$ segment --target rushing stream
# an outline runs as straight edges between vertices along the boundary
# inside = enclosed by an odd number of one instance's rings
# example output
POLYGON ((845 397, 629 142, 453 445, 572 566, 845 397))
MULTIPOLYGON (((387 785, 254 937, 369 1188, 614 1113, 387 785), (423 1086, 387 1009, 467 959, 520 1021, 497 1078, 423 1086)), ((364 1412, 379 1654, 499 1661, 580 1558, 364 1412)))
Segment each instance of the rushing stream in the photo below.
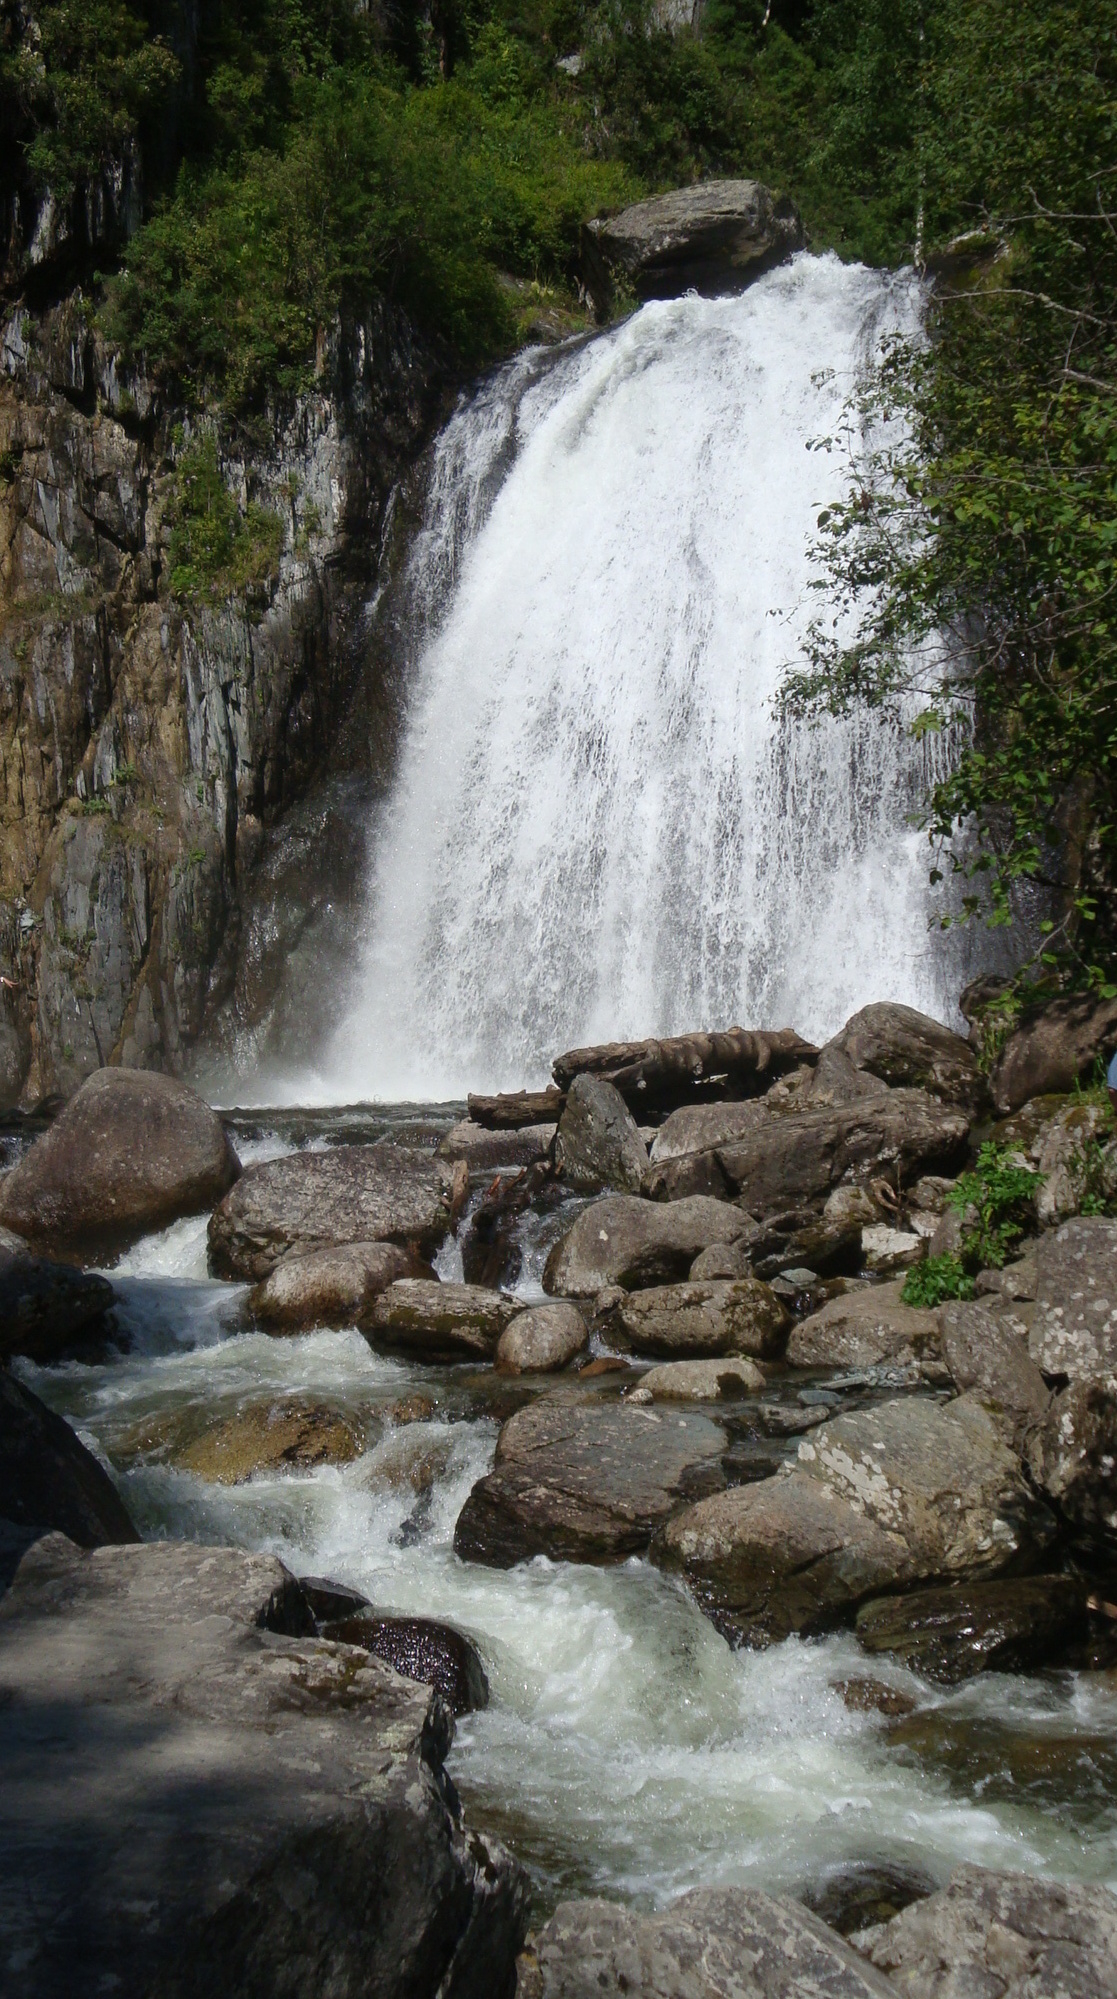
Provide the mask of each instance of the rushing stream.
MULTIPOLYGON (((183 1536, 276 1552, 295 1570, 355 1584, 380 1606, 449 1618, 478 1641, 493 1689, 489 1709, 460 1720, 450 1767, 473 1819, 504 1836, 535 1873, 541 1909, 566 1891, 592 1889, 652 1904, 699 1882, 742 1881, 814 1891, 852 1868, 885 1867, 938 1881, 961 1859, 1117 1883, 1117 1688, 1107 1675, 988 1676, 948 1694, 860 1654, 851 1636, 784 1644, 766 1653, 733 1653, 681 1591, 642 1560, 604 1570, 538 1561, 507 1572, 461 1563, 451 1550, 454 1522, 473 1481, 488 1468, 509 1385, 489 1370, 416 1366, 377 1354, 355 1330, 279 1338, 236 1330, 243 1289, 208 1278, 203 1218, 142 1241, 113 1271, 130 1348, 94 1365, 20 1366, 31 1386, 70 1418, 112 1466, 143 1534, 183 1536), (242 1485, 213 1484, 173 1464, 186 1441, 246 1408, 283 1400, 344 1416, 362 1433, 364 1451, 346 1466, 258 1474, 242 1485), (837 1683, 867 1674, 915 1697, 915 1712, 897 1720, 847 1708, 837 1683), (391 1412, 417 1391, 435 1404, 429 1420, 398 1422, 391 1412)), ((519 1294, 536 1298, 546 1245, 570 1220, 571 1209, 524 1217, 519 1294)), ((405 1135, 435 1137, 447 1114, 411 1120, 405 1135)), ((247 1159, 285 1150, 285 1139, 241 1144, 247 1159)), ((454 1274, 453 1244, 443 1255, 444 1275, 454 1274)))

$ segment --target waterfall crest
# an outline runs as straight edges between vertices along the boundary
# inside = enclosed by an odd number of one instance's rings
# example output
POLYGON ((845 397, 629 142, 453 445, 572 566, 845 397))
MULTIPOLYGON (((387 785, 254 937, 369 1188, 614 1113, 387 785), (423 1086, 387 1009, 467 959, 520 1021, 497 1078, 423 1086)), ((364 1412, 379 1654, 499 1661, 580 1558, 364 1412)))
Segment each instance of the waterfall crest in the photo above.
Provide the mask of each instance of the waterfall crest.
POLYGON ((819 509, 839 497, 847 469, 841 454, 806 449, 836 429, 847 397, 883 335, 918 312, 914 282, 803 254, 738 297, 650 303, 613 332, 557 354, 519 356, 460 408, 438 443, 424 527, 410 556, 412 697, 397 778, 374 839, 365 931, 351 989, 319 1081, 341 1098, 424 1098, 543 1082, 555 1051, 587 1041, 728 1025, 789 1025, 821 1038, 869 998, 896 998, 950 1019, 957 976, 929 922, 928 843, 907 821, 919 794, 924 751, 882 717, 791 727, 772 701, 813 610, 809 550, 819 509))

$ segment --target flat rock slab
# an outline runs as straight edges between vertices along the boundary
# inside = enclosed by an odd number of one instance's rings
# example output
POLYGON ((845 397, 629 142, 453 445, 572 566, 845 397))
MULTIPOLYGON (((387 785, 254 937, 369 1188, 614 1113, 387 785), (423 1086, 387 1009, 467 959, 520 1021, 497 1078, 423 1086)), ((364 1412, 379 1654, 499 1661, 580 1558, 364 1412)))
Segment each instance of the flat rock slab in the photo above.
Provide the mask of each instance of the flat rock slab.
POLYGON ((859 1933, 854 1942, 867 1961, 887 1974, 893 1991, 905 1999, 1045 1999, 1117 1999, 1117 1898, 1104 1888, 1066 1884, 966 1866, 956 1872, 945 1889, 915 1903, 887 1923, 859 1933))
POLYGON ((787 1359, 792 1365, 803 1367, 864 1368, 887 1362, 937 1362, 940 1357, 939 1329, 935 1312, 907 1306, 901 1301, 902 1280, 842 1294, 794 1326, 787 1344, 787 1359))
POLYGON ((909 1592, 904 1595, 870 1601, 857 1613, 857 1640, 868 1653, 887 1656, 939 1684, 956 1684, 984 1670, 1030 1671, 1048 1664, 1086 1625, 1086 1586, 1075 1578, 1058 1575, 959 1584, 951 1589, 909 1592))
POLYGON ((255 1323, 277 1333, 297 1332, 310 1327, 363 1325, 375 1300, 393 1281, 423 1274, 424 1267, 413 1253, 390 1242, 356 1242, 335 1248, 288 1253, 261 1284, 255 1285, 246 1304, 255 1323))
POLYGON ((1036 1250, 1037 1283, 1035 1320, 1029 1343, 1030 1355, 1043 1374, 1077 1379, 1090 1375, 1117 1371, 1117 1221, 1096 1217, 1076 1217, 1039 1239, 1036 1250))
POLYGON ((654 1532, 689 1497, 722 1481, 718 1461, 728 1442, 721 1428, 704 1416, 593 1402, 583 1395, 548 1395, 516 1413, 500 1432, 493 1471, 475 1485, 458 1519, 453 1546, 462 1558, 504 1568, 542 1553, 556 1560, 601 1563, 617 1562, 645 1551, 654 1532))
POLYGON ((592 1204, 580 1214, 570 1231, 551 1251, 544 1270, 543 1287, 551 1295, 592 1298, 611 1285, 632 1289, 685 1279, 697 1254, 711 1245, 733 1243, 747 1237, 755 1228, 749 1216, 725 1201, 703 1196, 665 1203, 616 1194, 592 1204))
POLYGON ((0 1839, 0 1961, 17 1966, 26 1999, 62 1999, 77 1990, 165 1994, 170 1999, 255 1999, 262 1991, 372 1993, 395 1999, 448 1988, 476 1999, 509 1994, 525 1906, 525 1877, 501 1848, 462 1827, 445 1801, 441 1764, 453 1725, 434 1690, 403 1678, 361 1648, 259 1628, 261 1611, 283 1626, 311 1618, 299 1587, 275 1558, 169 1543, 83 1553, 55 1535, 30 1552, 0 1610, 0 1747, 8 1795, 0 1839))
POLYGON ((791 1322, 788 1311, 768 1285, 752 1278, 661 1286, 623 1295, 607 1316, 608 1331, 636 1353, 669 1359, 688 1358, 699 1359, 741 1354, 761 1358, 777 1358, 783 1355, 791 1322))
POLYGON ((249 1167, 210 1218, 209 1247, 212 1266, 220 1276, 261 1281, 292 1251, 322 1250, 342 1245, 386 1240, 429 1252, 443 1239, 452 1224, 453 1166, 420 1151, 385 1145, 340 1147, 320 1153, 303 1152, 249 1167))
POLYGON ((520 1959, 517 1999, 644 1999, 895 1999, 895 1990, 836 1933, 797 1902, 751 1889, 706 1889, 693 1891, 654 1915, 597 1900, 562 1903, 520 1959))
POLYGON ((438 1156, 451 1161, 464 1160, 471 1169, 489 1172, 503 1168, 524 1168, 545 1159, 549 1153, 558 1127, 554 1122, 526 1126, 521 1130, 494 1131, 468 1118, 453 1126, 437 1147, 438 1156))
POLYGON ((58 1358, 77 1342, 107 1332, 106 1317, 115 1297, 110 1282, 95 1273, 0 1245, 0 1361, 19 1354, 42 1362, 58 1358))
POLYGON ((373 1340, 408 1352, 421 1359, 462 1358, 493 1359, 502 1333, 522 1308, 521 1302, 480 1286, 424 1280, 404 1279, 389 1286, 375 1301, 367 1320, 367 1331, 373 1340))

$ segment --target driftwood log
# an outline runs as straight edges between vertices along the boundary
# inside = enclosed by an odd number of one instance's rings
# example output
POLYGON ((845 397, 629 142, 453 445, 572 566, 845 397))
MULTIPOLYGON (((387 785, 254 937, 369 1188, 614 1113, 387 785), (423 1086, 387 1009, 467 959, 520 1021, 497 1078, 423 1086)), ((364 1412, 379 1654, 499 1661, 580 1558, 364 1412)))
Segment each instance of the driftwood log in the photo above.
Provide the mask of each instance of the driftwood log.
POLYGON ((816 1061, 819 1050, 790 1029, 749 1031, 735 1027, 725 1031, 588 1047, 569 1051, 554 1061, 552 1073, 559 1088, 566 1091, 577 1075, 590 1074, 612 1082, 634 1112, 662 1112, 692 1102, 749 1097, 763 1093, 781 1075, 803 1063, 816 1061))
POLYGON ((565 1091, 549 1087, 541 1092, 516 1092, 491 1096, 473 1095, 468 1096, 468 1112, 473 1122, 488 1130, 518 1129, 531 1125, 557 1122, 565 1103, 565 1091))

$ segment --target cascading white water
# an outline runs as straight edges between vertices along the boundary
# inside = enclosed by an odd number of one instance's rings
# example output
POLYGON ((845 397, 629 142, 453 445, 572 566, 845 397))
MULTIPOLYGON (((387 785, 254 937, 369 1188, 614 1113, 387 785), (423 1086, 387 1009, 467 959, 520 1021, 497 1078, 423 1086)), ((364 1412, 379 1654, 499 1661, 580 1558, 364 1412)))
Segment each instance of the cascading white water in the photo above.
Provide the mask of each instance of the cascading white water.
POLYGON ((844 404, 884 334, 918 314, 915 282, 804 254, 737 297, 651 303, 612 333, 550 358, 521 356, 459 410, 438 445, 425 528, 411 557, 410 600, 417 606, 412 704, 395 790, 376 832, 366 934, 346 1014, 313 1091, 346 1098, 423 1098, 542 1081, 557 1050, 589 1040, 728 1025, 788 1024, 822 1037, 868 999, 897 998, 949 1019, 958 977, 928 925, 927 842, 910 824, 924 752, 883 717, 796 727, 781 720, 774 697, 820 599, 809 587, 816 514, 841 493, 849 470, 843 453, 808 448, 838 428, 844 404))

